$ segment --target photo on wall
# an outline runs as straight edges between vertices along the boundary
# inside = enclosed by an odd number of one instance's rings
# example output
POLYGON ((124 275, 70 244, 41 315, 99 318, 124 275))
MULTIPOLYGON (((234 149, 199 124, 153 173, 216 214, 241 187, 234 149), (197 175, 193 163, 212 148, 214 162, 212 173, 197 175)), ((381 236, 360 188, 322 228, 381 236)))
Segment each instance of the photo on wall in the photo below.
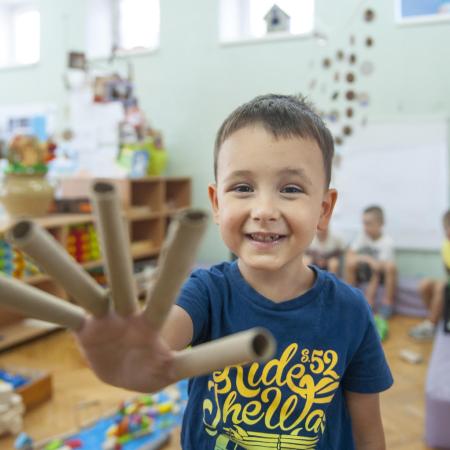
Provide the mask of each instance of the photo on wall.
POLYGON ((395 10, 396 22, 403 25, 427 23, 445 21, 450 21, 450 0, 395 0, 395 10))

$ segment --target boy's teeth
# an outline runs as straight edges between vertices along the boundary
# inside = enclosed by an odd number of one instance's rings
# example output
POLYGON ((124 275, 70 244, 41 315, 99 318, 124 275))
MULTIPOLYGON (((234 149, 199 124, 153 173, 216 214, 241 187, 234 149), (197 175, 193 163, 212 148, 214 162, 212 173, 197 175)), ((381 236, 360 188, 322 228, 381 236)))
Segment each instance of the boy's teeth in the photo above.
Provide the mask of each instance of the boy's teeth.
POLYGON ((255 240, 263 242, 271 242, 276 240, 279 239, 280 235, 267 235, 255 234, 251 234, 252 239, 255 240))

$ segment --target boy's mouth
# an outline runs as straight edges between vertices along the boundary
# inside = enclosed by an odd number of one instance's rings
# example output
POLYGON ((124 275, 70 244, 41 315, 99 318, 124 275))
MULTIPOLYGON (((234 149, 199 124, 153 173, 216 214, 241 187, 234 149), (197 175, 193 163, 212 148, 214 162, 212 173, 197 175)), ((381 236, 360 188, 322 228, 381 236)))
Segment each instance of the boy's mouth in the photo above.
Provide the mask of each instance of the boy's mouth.
POLYGON ((268 243, 277 241, 286 236, 284 236, 284 235, 272 233, 249 233, 251 234, 246 234, 247 237, 252 240, 258 242, 268 243))

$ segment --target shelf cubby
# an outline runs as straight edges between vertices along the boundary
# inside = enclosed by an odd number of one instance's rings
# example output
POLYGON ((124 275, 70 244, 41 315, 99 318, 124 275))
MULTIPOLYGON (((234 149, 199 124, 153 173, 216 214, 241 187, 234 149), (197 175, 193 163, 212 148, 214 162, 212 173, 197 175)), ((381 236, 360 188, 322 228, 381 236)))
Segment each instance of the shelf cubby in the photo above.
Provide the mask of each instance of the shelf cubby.
POLYGON ((165 188, 165 206, 167 211, 172 212, 181 209, 189 207, 191 204, 191 183, 189 179, 183 178, 170 178, 166 181, 165 188))

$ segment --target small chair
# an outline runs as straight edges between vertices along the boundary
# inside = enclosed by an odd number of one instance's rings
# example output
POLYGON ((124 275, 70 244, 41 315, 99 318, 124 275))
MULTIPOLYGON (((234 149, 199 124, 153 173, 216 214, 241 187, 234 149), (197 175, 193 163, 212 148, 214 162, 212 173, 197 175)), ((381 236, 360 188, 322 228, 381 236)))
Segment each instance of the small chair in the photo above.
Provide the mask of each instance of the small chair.
POLYGON ((444 332, 444 324, 440 322, 434 342, 432 355, 429 364, 426 383, 426 404, 425 439, 428 446, 446 449, 450 449, 450 334, 444 332))

